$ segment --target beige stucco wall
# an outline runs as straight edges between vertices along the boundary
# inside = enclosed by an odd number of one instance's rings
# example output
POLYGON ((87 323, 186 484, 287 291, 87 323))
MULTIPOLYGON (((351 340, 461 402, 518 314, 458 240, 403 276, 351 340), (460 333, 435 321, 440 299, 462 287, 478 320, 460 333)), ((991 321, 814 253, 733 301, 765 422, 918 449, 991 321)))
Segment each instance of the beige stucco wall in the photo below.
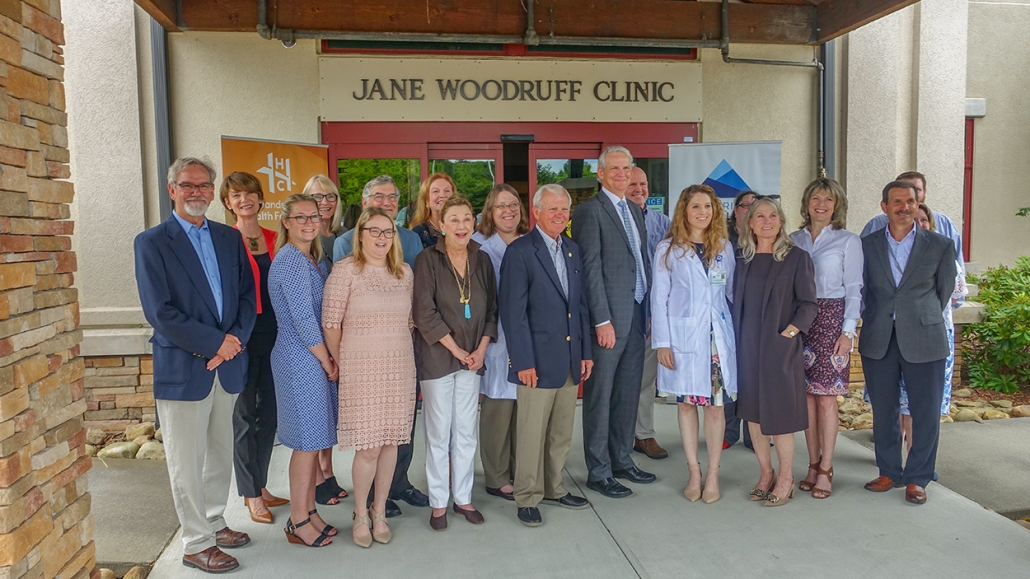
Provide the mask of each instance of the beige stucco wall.
POLYGON ((1030 206, 1030 113, 1030 31, 1030 5, 1025 2, 976 1, 969 4, 968 70, 966 96, 973 98, 986 98, 987 116, 975 120, 971 259, 984 267, 1013 263, 1018 256, 1030 254, 1030 218, 1013 215, 1018 208, 1030 206))

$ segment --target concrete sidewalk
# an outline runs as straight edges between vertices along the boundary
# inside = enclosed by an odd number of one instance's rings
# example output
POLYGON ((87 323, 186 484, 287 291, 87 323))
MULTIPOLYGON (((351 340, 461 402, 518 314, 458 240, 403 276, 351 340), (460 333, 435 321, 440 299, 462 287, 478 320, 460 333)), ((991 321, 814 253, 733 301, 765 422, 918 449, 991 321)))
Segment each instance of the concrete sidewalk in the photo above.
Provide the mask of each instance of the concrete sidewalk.
MULTIPOLYGON (((230 527, 250 533, 253 543, 232 553, 242 564, 233 576, 260 578, 311 576, 335 577, 355 572, 380 577, 663 577, 699 576, 730 577, 962 577, 988 574, 993 578, 1025 577, 1030 561, 1030 533, 1009 520, 938 484, 928 488, 929 502, 921 508, 904 503, 902 490, 877 495, 861 489, 876 473, 871 451, 845 437, 839 438, 833 496, 821 502, 801 493, 784 508, 766 508, 748 500, 747 494, 757 479, 758 467, 752 453, 738 445, 723 454, 721 483, 723 498, 715 504, 689 503, 681 495, 688 476, 676 425, 674 405, 655 408, 660 441, 672 454, 668 459, 656 462, 636 453, 637 464, 660 477, 653 485, 631 485, 636 494, 626 499, 610 500, 586 489, 579 416, 565 478, 570 489, 589 498, 593 509, 573 511, 543 506, 544 526, 530 530, 517 522, 514 503, 485 495, 479 470, 473 501, 488 519, 484 526, 472 526, 452 514, 448 531, 436 533, 428 529, 429 510, 402 505, 405 515, 391 520, 395 541, 363 550, 350 543, 351 498, 334 507, 320 507, 324 518, 342 530, 334 544, 319 550, 287 544, 282 530, 289 509, 278 508, 273 526, 252 523, 241 501, 231 497, 226 515, 230 527)), ((152 579, 208 576, 181 566, 181 543, 177 533, 154 567, 152 579)), ((286 496, 289 450, 278 446, 273 457, 268 488, 275 494, 286 496)), ((423 444, 420 435, 410 476, 415 485, 425 490, 423 444)), ((342 484, 349 489, 351 453, 338 453, 335 465, 342 484)), ((794 476, 804 476, 803 437, 798 436, 794 476)))

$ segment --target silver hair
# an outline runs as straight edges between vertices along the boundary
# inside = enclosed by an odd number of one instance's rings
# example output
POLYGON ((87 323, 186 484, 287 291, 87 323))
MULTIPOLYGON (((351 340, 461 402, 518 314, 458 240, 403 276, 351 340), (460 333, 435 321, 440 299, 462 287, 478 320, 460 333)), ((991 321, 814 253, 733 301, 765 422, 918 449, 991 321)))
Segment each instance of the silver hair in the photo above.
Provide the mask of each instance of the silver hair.
POLYGON ((633 157, 629 150, 622 146, 616 145, 611 145, 613 146, 606 147, 600 154, 598 158, 598 168, 602 170, 606 168, 606 161, 608 155, 615 154, 622 154, 628 157, 631 166, 633 163, 633 157))
POLYGON ((209 174, 211 183, 214 183, 216 179, 216 171, 210 161, 205 158, 204 159, 193 157, 183 157, 176 160, 168 169, 167 178, 168 184, 173 185, 177 184, 177 179, 179 174, 188 167, 193 166, 198 166, 204 168, 209 174))
POLYGON ((362 195, 363 200, 371 197, 371 189, 377 186, 390 184, 394 186, 396 192, 399 194, 400 192, 393 178, 388 175, 380 175, 367 182, 364 187, 362 195))
POLYGON ((567 190, 559 184, 555 183, 541 186, 533 196, 533 206, 538 210, 542 209, 542 201, 544 194, 548 193, 556 195, 564 194, 568 200, 571 206, 572 201, 571 196, 567 190))

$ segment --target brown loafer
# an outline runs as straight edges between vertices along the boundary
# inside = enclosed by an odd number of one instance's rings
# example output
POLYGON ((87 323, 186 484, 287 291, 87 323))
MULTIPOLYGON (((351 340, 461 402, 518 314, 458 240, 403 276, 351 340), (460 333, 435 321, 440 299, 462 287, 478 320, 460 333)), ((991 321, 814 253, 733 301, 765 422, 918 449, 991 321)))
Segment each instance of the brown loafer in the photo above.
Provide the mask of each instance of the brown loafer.
POLYGON ((463 515, 467 522, 474 524, 481 524, 485 522, 485 519, 479 511, 474 509, 468 510, 462 509, 454 502, 453 507, 454 512, 458 514, 463 515))
POLYGON ((655 460, 667 458, 669 453, 659 445, 655 438, 639 439, 634 438, 634 450, 643 453, 650 458, 655 460))
POLYGON ((865 484, 864 488, 872 492, 884 492, 896 488, 901 488, 901 484, 897 483, 888 477, 880 475, 875 479, 865 484))
POLYGON ((233 557, 225 553, 217 547, 211 547, 196 554, 188 555, 184 555, 182 559, 182 564, 187 567, 195 568, 208 573, 224 573, 235 569, 239 567, 239 562, 233 557))
POLYGON ((925 489, 923 487, 913 484, 906 485, 905 499, 907 502, 918 505, 923 505, 926 501, 925 489))
POLYGON ((241 547, 249 543, 250 539, 249 535, 243 532, 234 531, 227 527, 216 532, 216 545, 221 548, 236 548, 241 547))
POLYGON ((446 512, 442 515, 438 516, 431 516, 430 522, 430 526, 432 530, 437 531, 442 531, 446 529, 448 525, 446 512))

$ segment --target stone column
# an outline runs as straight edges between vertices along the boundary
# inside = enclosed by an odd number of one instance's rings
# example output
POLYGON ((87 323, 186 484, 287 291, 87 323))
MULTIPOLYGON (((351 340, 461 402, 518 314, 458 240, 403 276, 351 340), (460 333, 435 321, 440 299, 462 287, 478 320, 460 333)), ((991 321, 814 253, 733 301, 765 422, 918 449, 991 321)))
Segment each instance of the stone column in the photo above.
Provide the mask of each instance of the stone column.
POLYGON ((53 577, 84 579, 94 570, 93 524, 86 475, 92 460, 85 455, 82 416, 85 409, 82 359, 79 355, 78 307, 76 290, 71 288, 77 260, 70 246, 74 223, 69 220, 73 189, 69 178, 62 48, 64 37, 59 0, 0 0, 0 577, 7 579, 53 577))

